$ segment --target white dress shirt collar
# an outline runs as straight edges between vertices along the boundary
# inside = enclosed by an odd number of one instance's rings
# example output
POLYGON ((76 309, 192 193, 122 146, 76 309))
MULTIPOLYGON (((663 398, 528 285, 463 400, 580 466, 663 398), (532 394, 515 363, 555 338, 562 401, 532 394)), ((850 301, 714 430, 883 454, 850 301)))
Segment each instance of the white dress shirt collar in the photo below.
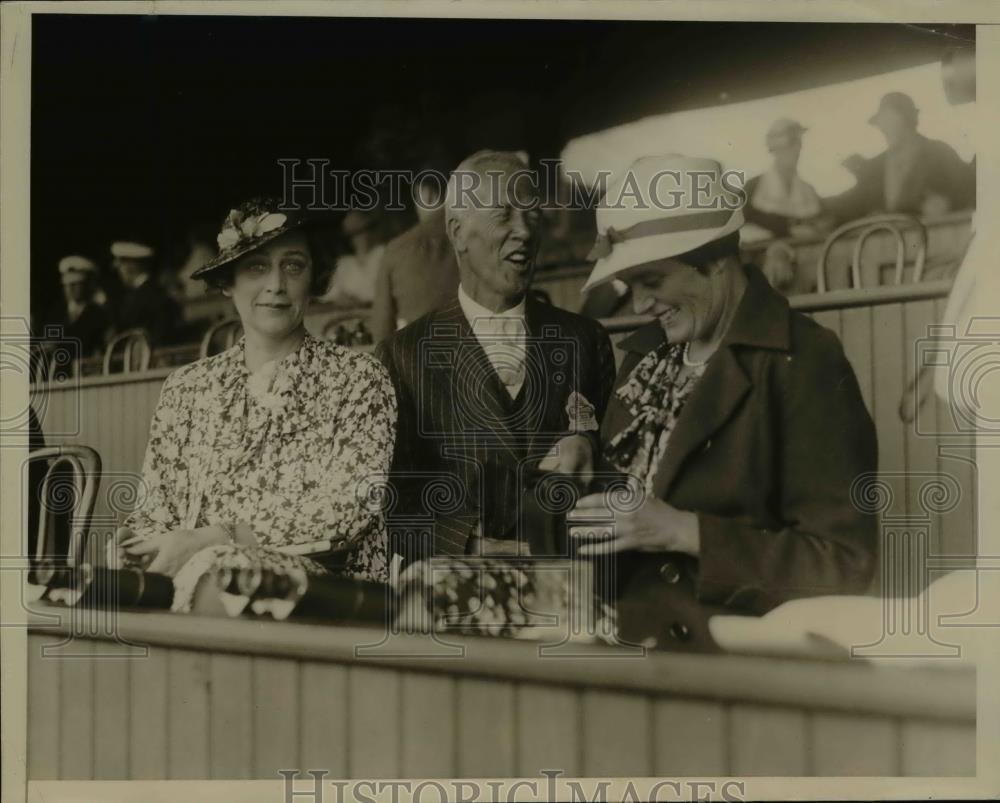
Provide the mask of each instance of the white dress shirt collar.
POLYGON ((523 320, 525 316, 525 301, 524 297, 516 306, 502 312, 495 312, 483 306, 477 302, 465 291, 460 283, 458 290, 459 303, 463 312, 471 327, 476 330, 476 321, 499 318, 514 318, 523 320))
POLYGON ((489 310, 472 299, 460 285, 458 291, 459 303, 475 337, 484 351, 493 368, 512 399, 516 398, 524 382, 525 372, 527 329, 524 300, 514 307, 499 313, 489 310))

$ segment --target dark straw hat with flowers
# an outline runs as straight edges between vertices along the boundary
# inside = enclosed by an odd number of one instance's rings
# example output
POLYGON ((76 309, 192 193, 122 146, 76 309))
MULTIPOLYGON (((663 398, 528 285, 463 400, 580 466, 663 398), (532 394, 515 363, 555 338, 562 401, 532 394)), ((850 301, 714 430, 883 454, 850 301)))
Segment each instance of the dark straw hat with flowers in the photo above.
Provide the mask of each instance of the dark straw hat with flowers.
POLYGON ((224 268, 247 253, 293 230, 302 228, 317 221, 304 211, 287 211, 280 208, 278 199, 258 198, 243 203, 229 212, 217 237, 218 255, 192 273, 192 277, 210 281, 224 268))

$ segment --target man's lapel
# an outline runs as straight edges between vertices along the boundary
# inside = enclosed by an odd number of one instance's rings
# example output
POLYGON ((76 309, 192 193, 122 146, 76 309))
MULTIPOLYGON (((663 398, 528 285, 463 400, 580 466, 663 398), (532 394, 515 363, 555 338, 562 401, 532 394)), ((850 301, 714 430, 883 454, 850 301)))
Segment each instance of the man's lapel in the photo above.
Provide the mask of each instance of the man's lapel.
MULTIPOLYGON (((525 427, 530 430, 532 447, 540 440, 548 441, 551 434, 560 432, 569 425, 565 409, 570 392, 581 389, 577 387, 581 373, 581 361, 588 356, 579 353, 579 343, 571 338, 569 333, 561 330, 549 312, 549 305, 529 298, 526 305, 527 342, 526 357, 527 363, 524 393, 526 406, 522 412, 525 427)), ((548 442, 538 445, 548 450, 548 442)))

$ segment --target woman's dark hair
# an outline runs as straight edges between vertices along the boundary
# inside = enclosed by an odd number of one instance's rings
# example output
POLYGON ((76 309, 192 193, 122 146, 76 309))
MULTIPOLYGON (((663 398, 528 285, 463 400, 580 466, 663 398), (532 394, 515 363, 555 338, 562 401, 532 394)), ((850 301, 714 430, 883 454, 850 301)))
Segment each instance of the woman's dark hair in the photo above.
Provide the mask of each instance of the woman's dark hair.
MULTIPOLYGON (((315 298, 326 292, 329 278, 332 271, 330 260, 318 232, 307 226, 301 229, 305 236, 308 244, 312 263, 312 273, 310 287, 310 295, 315 298)), ((204 277, 208 291, 220 291, 232 286, 234 279, 236 260, 215 270, 204 277)))
POLYGON ((739 244, 740 240, 738 230, 683 254, 672 258, 678 261, 690 265, 702 273, 706 273, 711 264, 721 259, 732 256, 739 260, 740 256, 739 244))

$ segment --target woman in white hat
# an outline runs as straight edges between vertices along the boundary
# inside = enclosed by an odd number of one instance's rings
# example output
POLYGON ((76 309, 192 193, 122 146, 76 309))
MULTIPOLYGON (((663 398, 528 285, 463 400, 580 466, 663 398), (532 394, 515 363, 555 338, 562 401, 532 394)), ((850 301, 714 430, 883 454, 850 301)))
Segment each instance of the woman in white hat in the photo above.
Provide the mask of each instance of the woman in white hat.
MULTIPOLYGON (((759 614, 792 597, 866 590, 874 576, 877 530, 875 517, 852 503, 852 484, 878 465, 875 430, 837 336, 790 308, 757 269, 740 265, 738 231, 743 221, 738 184, 712 160, 665 156, 640 159, 608 191, 598 213, 597 262, 585 288, 617 278, 630 284, 638 311, 654 319, 617 344, 625 354, 601 430, 603 468, 629 473, 643 501, 617 512, 612 538, 581 546, 581 554, 616 556, 619 584, 618 608, 621 637, 667 648, 711 649, 706 614, 715 608, 759 614)), ((596 494, 582 498, 578 506, 582 515, 617 503, 596 494)))
POLYGON ((218 237, 219 256, 194 273, 233 299, 245 336, 229 350, 177 370, 166 379, 151 426, 144 465, 142 501, 118 535, 120 559, 151 561, 146 569, 174 577, 174 611, 189 610, 198 581, 212 568, 261 566, 322 573, 332 569, 372 580, 387 580, 386 530, 379 508, 358 498, 358 483, 388 471, 393 446, 396 410, 394 394, 386 370, 372 357, 311 337, 303 323, 307 303, 326 285, 305 218, 278 210, 276 201, 252 201, 230 212, 218 237))

